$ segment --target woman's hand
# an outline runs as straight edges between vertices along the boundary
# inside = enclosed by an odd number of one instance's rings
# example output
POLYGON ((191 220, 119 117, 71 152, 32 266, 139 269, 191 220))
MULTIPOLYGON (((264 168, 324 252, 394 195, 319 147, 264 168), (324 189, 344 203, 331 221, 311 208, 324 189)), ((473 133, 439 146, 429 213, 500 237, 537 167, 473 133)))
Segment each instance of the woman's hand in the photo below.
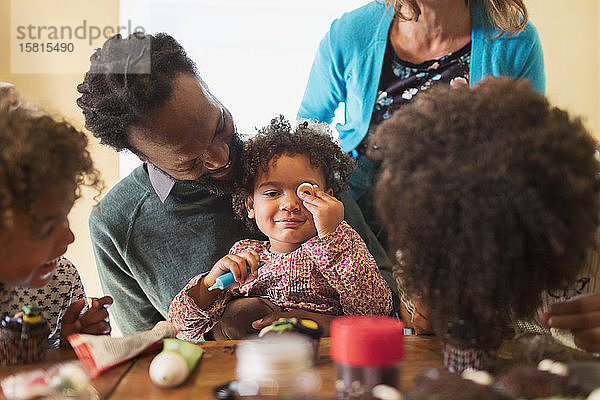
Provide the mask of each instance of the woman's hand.
POLYGON ((203 279, 204 284, 209 287, 215 284, 216 278, 226 273, 231 271, 236 282, 240 284, 253 279, 257 276, 257 271, 259 267, 259 257, 257 253, 251 250, 236 254, 229 254, 220 259, 203 279), (250 266, 250 273, 248 275, 247 266, 250 266))
POLYGON ((67 339, 69 335, 76 333, 82 333, 98 335, 108 335, 111 331, 109 320, 108 308, 114 302, 111 296, 105 296, 100 298, 93 298, 92 303, 89 309, 82 313, 81 312, 85 305, 85 299, 82 299, 70 305, 63 315, 61 322, 61 346, 67 346, 68 343, 67 339))
POLYGON ((540 321, 548 327, 569 330, 573 333, 575 344, 582 349, 592 352, 600 352, 600 294, 594 294, 574 298, 568 301, 552 304, 547 312, 540 315, 540 321))
POLYGON ((300 191, 298 194, 303 203, 306 208, 313 216, 314 221, 318 236, 321 238, 331 233, 333 233, 344 217, 344 208, 343 203, 336 198, 320 189, 315 184, 313 187, 315 192, 314 196, 300 191))

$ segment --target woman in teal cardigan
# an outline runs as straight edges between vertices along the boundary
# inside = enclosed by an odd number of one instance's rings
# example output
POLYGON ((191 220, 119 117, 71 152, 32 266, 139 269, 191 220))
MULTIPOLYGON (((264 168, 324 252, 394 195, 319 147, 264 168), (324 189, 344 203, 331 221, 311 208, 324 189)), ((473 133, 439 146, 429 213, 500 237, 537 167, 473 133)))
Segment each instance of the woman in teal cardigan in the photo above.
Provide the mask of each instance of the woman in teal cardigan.
POLYGON ((371 2, 336 19, 321 42, 311 70, 307 86, 298 114, 298 119, 311 119, 330 123, 340 103, 345 103, 345 123, 337 125, 342 149, 357 157, 358 166, 350 179, 350 193, 357 201, 375 233, 381 233, 372 205, 372 187, 379 167, 372 152, 367 156, 368 138, 380 122, 390 117, 394 110, 408 102, 419 93, 438 83, 465 84, 473 85, 490 74, 529 79, 534 89, 542 93, 546 90, 542 47, 535 26, 528 21, 526 8, 521 0, 388 0, 371 2))

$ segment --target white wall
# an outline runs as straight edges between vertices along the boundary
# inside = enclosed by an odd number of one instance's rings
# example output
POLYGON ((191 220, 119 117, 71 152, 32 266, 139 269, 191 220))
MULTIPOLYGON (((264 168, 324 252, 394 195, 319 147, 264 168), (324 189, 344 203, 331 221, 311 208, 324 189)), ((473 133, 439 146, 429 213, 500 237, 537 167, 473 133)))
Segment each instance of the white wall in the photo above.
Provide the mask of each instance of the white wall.
MULTIPOLYGON (((198 66, 199 72, 214 93, 231 111, 239 132, 243 134, 255 134, 255 128, 265 125, 277 114, 284 114, 293 121, 300 103, 313 59, 320 40, 328 30, 332 20, 345 12, 366 4, 370 0, 304 0, 300 1, 280 0, 186 0, 172 1, 120 0, 120 25, 126 24, 128 20, 134 20, 136 25, 143 25, 149 33, 167 32, 180 42, 198 66)), ((120 173, 124 176, 139 162, 131 155, 122 155, 120 173)))

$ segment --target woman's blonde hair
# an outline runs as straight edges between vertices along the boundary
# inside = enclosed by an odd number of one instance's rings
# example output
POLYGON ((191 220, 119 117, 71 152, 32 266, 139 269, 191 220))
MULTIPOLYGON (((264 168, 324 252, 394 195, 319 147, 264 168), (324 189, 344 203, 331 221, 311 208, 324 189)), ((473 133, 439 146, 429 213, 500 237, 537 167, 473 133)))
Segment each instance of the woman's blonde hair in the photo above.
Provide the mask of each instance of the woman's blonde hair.
MULTIPOLYGON (((470 5, 474 2, 479 1, 483 1, 488 18, 491 24, 499 30, 502 34, 507 33, 512 34, 521 32, 525 27, 528 21, 528 15, 524 0, 465 0, 466 5, 470 5)), ((392 7, 395 13, 395 17, 404 21, 417 21, 421 12, 416 0, 385 0, 386 6, 392 7)))
POLYGON ((80 185, 90 186, 100 193, 103 187, 99 173, 94 167, 90 154, 87 149, 88 141, 86 135, 62 119, 56 119, 25 102, 14 87, 4 85, 0 87, 0 232, 13 225, 15 212, 21 211, 35 215, 36 202, 52 187, 63 184, 72 184, 78 197, 80 185))

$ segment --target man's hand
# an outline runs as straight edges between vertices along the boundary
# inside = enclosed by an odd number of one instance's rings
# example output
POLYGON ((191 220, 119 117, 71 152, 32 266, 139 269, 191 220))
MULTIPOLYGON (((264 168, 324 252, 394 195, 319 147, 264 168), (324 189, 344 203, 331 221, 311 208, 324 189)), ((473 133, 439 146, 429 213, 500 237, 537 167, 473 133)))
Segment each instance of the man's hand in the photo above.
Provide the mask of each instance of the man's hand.
POLYGON ((579 297, 563 302, 552 304, 547 312, 540 315, 540 321, 547 327, 570 330, 573 334, 575 344, 582 349, 592 352, 600 352, 600 294, 593 294, 579 297))
POLYGON ((81 312, 85 305, 85 299, 82 299, 70 305, 63 316, 61 323, 61 346, 66 347, 68 344, 68 336, 75 333, 82 333, 98 335, 106 335, 110 333, 109 315, 107 309, 113 303, 113 299, 109 296, 92 299, 92 306, 82 314, 81 312))
POLYGON ((263 328, 269 326, 280 318, 304 318, 314 320, 322 326, 324 330, 323 336, 325 337, 329 336, 329 328, 331 322, 336 316, 296 309, 292 309, 287 311, 274 312, 252 323, 253 328, 259 331, 263 328))
POLYGON ((318 236, 321 238, 331 233, 333 233, 344 217, 344 208, 343 203, 336 198, 320 189, 317 185, 313 185, 315 193, 314 196, 301 191, 298 194, 303 203, 306 208, 313 216, 314 221, 318 236))

